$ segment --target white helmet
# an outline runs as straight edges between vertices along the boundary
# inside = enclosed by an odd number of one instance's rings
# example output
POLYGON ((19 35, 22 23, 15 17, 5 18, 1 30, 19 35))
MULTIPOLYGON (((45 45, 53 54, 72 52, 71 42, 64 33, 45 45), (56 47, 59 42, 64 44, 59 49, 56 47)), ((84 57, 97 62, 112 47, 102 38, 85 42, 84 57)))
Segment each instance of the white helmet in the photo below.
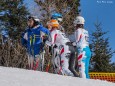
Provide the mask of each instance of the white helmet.
POLYGON ((36 16, 30 16, 29 15, 28 20, 31 19, 35 20, 36 22, 40 22, 40 19, 36 16))
POLYGON ((34 15, 34 19, 36 22, 40 22, 40 19, 35 16, 34 15))
POLYGON ((74 23, 75 27, 77 24, 84 24, 85 23, 85 19, 81 16, 77 16, 73 23, 74 23))

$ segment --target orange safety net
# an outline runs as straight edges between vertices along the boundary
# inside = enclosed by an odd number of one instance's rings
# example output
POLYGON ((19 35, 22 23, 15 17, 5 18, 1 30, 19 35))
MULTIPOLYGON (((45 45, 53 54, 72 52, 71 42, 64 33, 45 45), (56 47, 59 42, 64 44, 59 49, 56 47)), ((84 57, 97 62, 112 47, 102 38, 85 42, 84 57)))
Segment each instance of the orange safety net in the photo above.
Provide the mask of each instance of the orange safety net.
POLYGON ((91 79, 97 79, 104 80, 108 81, 113 82, 115 83, 115 73, 100 73, 93 72, 89 73, 91 79))

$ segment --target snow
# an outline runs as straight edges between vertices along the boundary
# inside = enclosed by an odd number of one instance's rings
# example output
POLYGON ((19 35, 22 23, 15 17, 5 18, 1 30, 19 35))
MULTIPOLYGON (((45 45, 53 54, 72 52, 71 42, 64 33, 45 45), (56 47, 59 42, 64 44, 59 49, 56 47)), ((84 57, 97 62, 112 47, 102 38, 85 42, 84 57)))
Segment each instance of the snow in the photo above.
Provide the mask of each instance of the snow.
POLYGON ((105 81, 97 80, 89 79, 85 79, 79 78, 68 76, 64 76, 55 74, 51 74, 49 73, 36 71, 23 69, 14 68, 4 67, 0 66, 0 86, 115 86, 115 83, 113 83, 105 81))

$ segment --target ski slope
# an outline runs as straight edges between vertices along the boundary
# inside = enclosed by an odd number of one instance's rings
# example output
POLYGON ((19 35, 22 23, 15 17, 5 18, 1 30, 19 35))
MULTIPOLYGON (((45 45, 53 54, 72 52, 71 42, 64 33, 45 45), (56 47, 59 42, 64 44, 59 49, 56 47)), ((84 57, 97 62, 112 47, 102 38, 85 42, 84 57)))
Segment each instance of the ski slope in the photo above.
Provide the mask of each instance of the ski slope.
POLYGON ((16 68, 2 67, 0 65, 0 86, 115 86, 115 83, 113 83, 105 81, 97 80, 85 79, 79 78, 68 76, 63 76, 55 74, 51 74, 49 73, 36 71, 21 69, 16 68))

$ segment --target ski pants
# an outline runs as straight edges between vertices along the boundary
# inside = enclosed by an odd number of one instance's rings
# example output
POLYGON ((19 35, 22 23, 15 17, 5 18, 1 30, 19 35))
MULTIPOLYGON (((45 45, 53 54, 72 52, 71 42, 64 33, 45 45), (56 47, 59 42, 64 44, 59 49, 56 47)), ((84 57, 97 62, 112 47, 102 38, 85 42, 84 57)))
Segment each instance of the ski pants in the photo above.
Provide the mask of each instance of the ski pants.
POLYGON ((78 63, 80 76, 82 78, 90 78, 89 75, 89 65, 91 56, 91 52, 89 47, 87 46, 83 48, 77 48, 78 56, 77 60, 78 58, 78 63))
POLYGON ((59 54, 60 53, 61 62, 60 60, 61 63, 62 71, 64 75, 70 76, 74 76, 72 72, 70 71, 69 66, 69 62, 70 58, 69 58, 71 51, 69 50, 69 46, 67 45, 61 45, 60 50, 59 54))
POLYGON ((41 71, 43 68, 41 70, 41 67, 43 67, 44 62, 43 64, 44 60, 44 58, 42 58, 42 57, 44 53, 39 54, 41 55, 35 55, 35 56, 28 54, 27 53, 28 59, 28 65, 29 69, 36 70, 37 70, 41 71), (42 60, 43 62, 41 63, 42 60))
POLYGON ((69 56, 70 60, 69 58, 69 67, 70 71, 74 74, 74 77, 79 77, 79 74, 76 72, 75 67, 76 62, 75 51, 74 47, 71 45, 69 46, 69 50, 71 50, 71 52, 69 56))
POLYGON ((62 48, 60 52, 61 58, 61 63, 63 71, 67 72, 68 70, 68 73, 72 74, 71 75, 71 76, 78 77, 78 75, 75 69, 75 60, 76 62, 75 54, 75 50, 71 43, 69 42, 67 42, 62 48))

